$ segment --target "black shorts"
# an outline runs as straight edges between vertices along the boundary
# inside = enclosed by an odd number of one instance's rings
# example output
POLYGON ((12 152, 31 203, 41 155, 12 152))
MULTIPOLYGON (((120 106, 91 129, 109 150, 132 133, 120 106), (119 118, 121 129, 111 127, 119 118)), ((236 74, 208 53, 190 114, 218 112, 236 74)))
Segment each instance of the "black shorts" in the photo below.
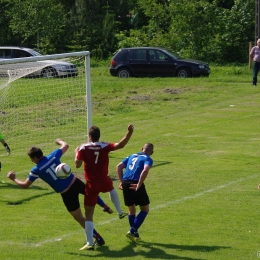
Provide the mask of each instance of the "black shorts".
POLYGON ((149 198, 145 188, 144 182, 141 186, 137 191, 135 191, 128 188, 132 185, 130 184, 136 184, 139 182, 137 181, 123 181, 122 183, 124 199, 125 205, 128 206, 136 205, 145 206, 149 204, 150 204, 149 198))
POLYGON ((80 179, 76 178, 75 182, 72 184, 70 188, 66 192, 61 194, 63 201, 68 211, 71 212, 76 210, 80 207, 79 198, 79 194, 85 195, 85 184, 80 179))

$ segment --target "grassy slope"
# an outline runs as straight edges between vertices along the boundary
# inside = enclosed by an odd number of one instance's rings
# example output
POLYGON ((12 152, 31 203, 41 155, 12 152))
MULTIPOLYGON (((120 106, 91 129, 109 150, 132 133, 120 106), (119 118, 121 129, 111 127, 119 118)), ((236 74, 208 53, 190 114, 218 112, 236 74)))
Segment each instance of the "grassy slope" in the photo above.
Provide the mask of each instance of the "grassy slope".
MULTIPOLYGON (((149 141, 155 144, 154 165, 146 182, 151 202, 151 211, 139 232, 146 244, 135 246, 124 237, 128 227, 127 219, 119 220, 115 215, 105 215, 97 206, 95 216, 95 225, 106 241, 106 245, 93 252, 82 252, 77 249, 84 243, 84 232, 66 211, 59 196, 46 185, 40 181, 27 191, 22 190, 6 179, 5 175, 11 165, 20 170, 19 177, 26 178, 27 172, 32 165, 14 154, 9 157, 2 156, 1 160, 7 166, 2 169, 2 179, 6 182, 0 185, 0 210, 1 214, 0 233, 0 243, 1 259, 80 259, 84 257, 99 259, 218 259, 257 259, 257 253, 260 249, 258 238, 260 222, 257 211, 259 194, 257 187, 259 179, 259 108, 260 100, 259 89, 251 86, 251 74, 246 67, 212 67, 212 73, 209 78, 187 79, 121 79, 110 77, 106 66, 92 68, 93 116, 93 123, 101 127, 102 140, 117 141, 125 134, 128 123, 134 123, 135 131, 130 143, 123 149, 111 154, 109 171, 112 177, 116 177, 115 166, 119 161, 130 153, 140 150, 143 144, 149 141)), ((73 159, 67 155, 66 160, 72 163, 73 159)), ((107 195, 102 196, 110 204, 107 195)), ((118 191, 123 206, 122 194, 118 191)), ((119 181, 115 181, 116 188, 119 181)))

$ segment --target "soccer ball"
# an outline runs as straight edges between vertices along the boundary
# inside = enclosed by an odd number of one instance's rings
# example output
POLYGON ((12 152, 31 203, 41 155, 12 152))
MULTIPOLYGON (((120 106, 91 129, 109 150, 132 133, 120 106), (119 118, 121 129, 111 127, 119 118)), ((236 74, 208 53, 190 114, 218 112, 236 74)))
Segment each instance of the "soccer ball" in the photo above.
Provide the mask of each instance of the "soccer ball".
POLYGON ((62 179, 65 179, 70 176, 71 172, 71 169, 69 165, 65 163, 62 163, 58 165, 55 170, 56 176, 62 179))

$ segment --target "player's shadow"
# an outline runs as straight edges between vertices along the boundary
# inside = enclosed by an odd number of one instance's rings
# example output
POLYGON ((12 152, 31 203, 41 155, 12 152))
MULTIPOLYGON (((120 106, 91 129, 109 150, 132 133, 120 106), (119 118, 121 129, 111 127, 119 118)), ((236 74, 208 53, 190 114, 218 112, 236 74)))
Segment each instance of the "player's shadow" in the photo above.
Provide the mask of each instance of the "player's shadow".
POLYGON ((153 164, 152 168, 158 167, 164 165, 171 164, 174 162, 166 161, 157 161, 153 164))
MULTIPOLYGON (((32 200, 35 199, 48 195, 54 194, 56 192, 52 190, 51 191, 39 194, 23 199, 14 201, 15 200, 3 200, 1 199, 0 201, 6 203, 6 205, 20 205, 24 203, 32 200)), ((5 183, 4 184, 0 184, 0 189, 5 188, 21 189, 22 188, 18 186, 13 184, 5 183)), ((48 188, 44 188, 36 186, 33 186, 28 189, 41 190, 49 190, 48 188)))
POLYGON ((27 202, 32 200, 35 199, 45 196, 50 195, 56 192, 52 191, 51 192, 43 193, 38 195, 32 196, 28 198, 23 199, 15 201, 11 201, 5 200, 6 201, 1 200, 4 202, 6 202, 6 205, 20 205, 27 202))
MULTIPOLYGON (((20 189, 21 191, 21 187, 16 184, 10 183, 0 182, 0 187, 1 191, 3 189, 11 189, 9 188, 16 189, 20 189)), ((50 190, 47 188, 45 188, 37 186, 32 186, 28 189, 33 190, 31 189, 38 190, 50 190)))
MULTIPOLYGON (((164 165, 170 164, 174 163, 171 161, 154 161, 152 168, 157 167, 164 165)), ((110 158, 115 158, 113 159, 117 158, 119 163, 121 161, 125 158, 120 158, 116 156, 110 155, 110 158)))
POLYGON ((174 249, 174 250, 183 251, 207 252, 209 252, 228 248, 230 247, 218 246, 214 246, 192 245, 194 246, 186 245, 169 244, 161 243, 145 243, 135 244, 130 242, 128 246, 119 251, 110 250, 108 246, 98 247, 94 250, 99 252, 97 253, 91 253, 88 251, 78 253, 66 252, 71 255, 75 255, 85 257, 91 258, 91 257, 95 258, 100 257, 108 257, 113 259, 125 257, 130 257, 128 258, 139 256, 141 260, 147 258, 160 259, 169 259, 192 260, 203 260, 200 258, 185 257, 167 253, 166 254, 165 250, 174 249))
POLYGON ((211 252, 222 249, 227 249, 231 247, 223 246, 213 246, 195 245, 191 245, 193 246, 187 245, 181 245, 173 244, 155 243, 150 244, 153 246, 159 246, 167 248, 174 249, 181 251, 188 251, 205 252, 211 252))

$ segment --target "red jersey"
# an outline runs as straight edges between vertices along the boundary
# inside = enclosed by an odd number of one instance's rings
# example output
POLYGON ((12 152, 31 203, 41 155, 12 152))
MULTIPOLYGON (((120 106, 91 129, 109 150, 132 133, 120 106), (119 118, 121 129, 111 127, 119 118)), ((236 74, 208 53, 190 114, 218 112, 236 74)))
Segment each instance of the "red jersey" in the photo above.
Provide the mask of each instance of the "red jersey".
POLYGON ((109 152, 114 150, 114 143, 98 142, 89 142, 81 145, 77 153, 76 158, 78 160, 84 161, 84 171, 85 179, 88 180, 93 180, 105 178, 108 174, 109 156, 108 157, 109 152))

